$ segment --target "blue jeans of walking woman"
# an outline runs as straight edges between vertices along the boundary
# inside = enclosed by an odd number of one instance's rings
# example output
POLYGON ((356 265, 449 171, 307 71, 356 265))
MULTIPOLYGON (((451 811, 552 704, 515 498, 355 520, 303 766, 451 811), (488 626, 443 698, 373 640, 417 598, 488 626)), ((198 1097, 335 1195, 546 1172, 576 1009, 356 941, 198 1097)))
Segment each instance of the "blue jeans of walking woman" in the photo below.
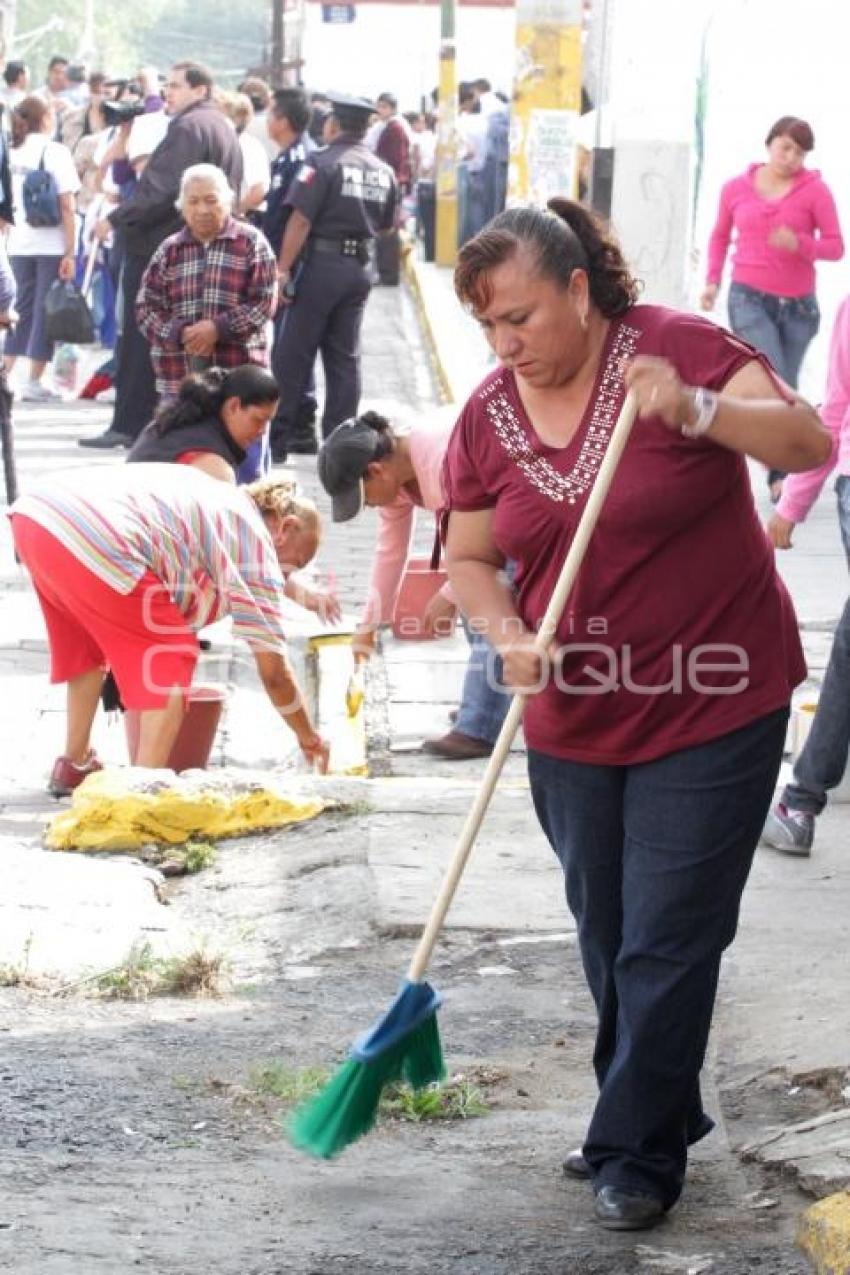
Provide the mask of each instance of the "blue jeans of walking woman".
POLYGON ((570 761, 530 750, 529 773, 536 814, 564 869, 568 904, 575 918, 585 974, 599 1014, 594 1061, 599 1093, 583 1150, 597 1189, 606 1186, 651 1194, 669 1208, 681 1193, 689 1147, 714 1127, 702 1108, 699 1081, 710 1027, 722 954, 735 936, 741 896, 772 796, 782 756, 789 711, 785 707, 713 741, 635 766, 607 766, 570 761))
POLYGON ((17 287, 17 308, 19 316, 18 322, 7 338, 5 349, 6 355, 25 356, 37 363, 48 363, 53 356, 54 343, 47 338, 45 328, 45 298, 52 283, 58 279, 61 256, 51 255, 30 256, 18 255, 10 259, 17 287))
MULTIPOLYGON (((807 348, 819 329, 820 313, 815 294, 792 298, 787 298, 763 292, 743 284, 733 283, 730 288, 728 302, 730 325, 734 333, 746 340, 767 357, 780 377, 792 388, 797 389, 800 370, 807 348)), ((769 482, 785 476, 781 471, 770 471, 769 482)))

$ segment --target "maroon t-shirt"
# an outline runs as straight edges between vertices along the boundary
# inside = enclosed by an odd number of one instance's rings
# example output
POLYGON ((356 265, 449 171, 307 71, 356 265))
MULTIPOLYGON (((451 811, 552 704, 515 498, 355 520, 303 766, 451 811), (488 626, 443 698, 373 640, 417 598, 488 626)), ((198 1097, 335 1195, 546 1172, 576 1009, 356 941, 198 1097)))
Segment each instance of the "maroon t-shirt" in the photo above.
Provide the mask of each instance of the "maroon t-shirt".
MULTIPOLYGON (((635 764, 716 738, 785 705, 806 673, 793 606, 775 570, 773 552, 756 513, 745 458, 705 439, 691 440, 651 419, 636 421, 558 630, 564 656, 546 688, 527 702, 523 723, 528 746, 559 757, 602 764, 635 764)), ((721 389, 736 371, 758 355, 750 346, 708 321, 655 306, 637 306, 611 322, 589 407, 573 439, 565 448, 548 447, 537 437, 519 398, 513 372, 502 368, 489 375, 467 402, 448 446, 444 478, 450 510, 493 509, 494 542, 506 558, 516 562, 517 609, 528 628, 536 628, 542 619, 624 399, 621 360, 639 353, 669 358, 686 384, 721 389)))

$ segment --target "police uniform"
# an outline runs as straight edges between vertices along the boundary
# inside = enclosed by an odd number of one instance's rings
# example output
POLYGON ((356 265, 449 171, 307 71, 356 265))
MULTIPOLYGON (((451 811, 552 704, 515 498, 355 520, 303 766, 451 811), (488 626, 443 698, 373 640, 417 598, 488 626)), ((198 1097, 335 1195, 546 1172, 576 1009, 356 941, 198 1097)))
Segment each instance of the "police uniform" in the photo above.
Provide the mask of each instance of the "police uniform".
MULTIPOLYGON (((316 144, 306 131, 287 148, 279 153, 272 163, 270 173, 270 185, 262 221, 262 229, 276 257, 279 257, 286 226, 292 210, 286 201, 294 179, 310 155, 316 151, 316 144)), ((293 427, 296 435, 313 435, 313 426, 317 411, 315 373, 312 367, 302 394, 293 427)), ((288 320, 291 307, 280 306, 274 317, 273 351, 279 339, 282 327, 288 320)), ((277 435, 278 427, 273 421, 270 434, 277 435)))
MULTIPOLYGON (((356 415, 360 396, 360 328, 371 285, 368 272, 369 244, 376 234, 392 228, 398 196, 395 174, 354 135, 343 131, 335 141, 310 155, 292 181, 286 203, 309 221, 310 229, 300 270, 293 272, 296 291, 273 351, 272 367, 281 391, 280 407, 272 427, 272 448, 276 459, 283 459, 288 452, 316 452, 316 441, 312 428, 308 431, 298 425, 298 409, 317 354, 321 352, 325 375, 325 399, 321 431, 326 438, 343 419, 356 415)), ((330 97, 332 107, 343 129, 348 121, 365 123, 374 106, 362 99, 330 97)))
POLYGON ((270 177, 270 186, 266 199, 266 207, 263 213, 261 227, 276 257, 279 256, 286 225, 291 209, 286 201, 292 182, 309 156, 315 152, 316 146, 308 133, 304 134, 286 149, 280 152, 271 164, 270 177))

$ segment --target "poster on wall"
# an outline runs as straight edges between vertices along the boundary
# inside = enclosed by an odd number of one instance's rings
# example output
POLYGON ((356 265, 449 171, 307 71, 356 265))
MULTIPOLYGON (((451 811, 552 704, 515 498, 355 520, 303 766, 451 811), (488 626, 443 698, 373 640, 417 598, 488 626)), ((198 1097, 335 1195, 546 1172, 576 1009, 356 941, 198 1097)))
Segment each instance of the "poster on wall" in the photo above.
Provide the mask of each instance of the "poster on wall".
POLYGON ((532 109, 529 116, 525 146, 527 170, 528 197, 532 203, 542 204, 555 195, 572 196, 575 181, 577 112, 552 109, 532 109))
POLYGON ((577 124, 581 103, 581 4, 570 0, 518 0, 508 189, 508 202, 543 202, 554 194, 573 196, 576 190, 576 150, 577 124))

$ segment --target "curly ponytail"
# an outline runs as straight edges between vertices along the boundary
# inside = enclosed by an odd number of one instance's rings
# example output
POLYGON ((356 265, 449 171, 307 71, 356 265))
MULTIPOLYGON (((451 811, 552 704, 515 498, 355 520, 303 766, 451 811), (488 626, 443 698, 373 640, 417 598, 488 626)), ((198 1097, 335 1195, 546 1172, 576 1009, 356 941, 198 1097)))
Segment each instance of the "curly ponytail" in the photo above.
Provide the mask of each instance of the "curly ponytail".
POLYGON ((476 309, 486 308, 491 296, 489 272, 511 258, 523 245, 532 251, 538 273, 563 287, 567 287, 575 268, 587 272, 591 300, 606 319, 620 316, 636 302, 639 286, 631 274, 617 242, 593 213, 571 200, 556 198, 549 201, 547 211, 528 206, 506 210, 497 216, 460 250, 454 277, 455 290, 461 302, 476 309))

